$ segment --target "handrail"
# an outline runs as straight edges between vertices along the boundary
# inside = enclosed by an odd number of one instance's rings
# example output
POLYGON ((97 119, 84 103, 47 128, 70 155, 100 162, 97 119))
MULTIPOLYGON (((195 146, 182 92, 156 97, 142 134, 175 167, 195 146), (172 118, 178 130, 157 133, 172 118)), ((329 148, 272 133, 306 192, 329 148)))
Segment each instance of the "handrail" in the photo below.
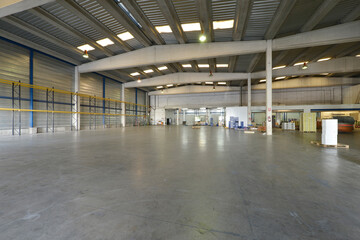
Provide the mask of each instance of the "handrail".
POLYGON ((89 98, 89 97, 101 100, 122 103, 139 106, 146 107, 146 105, 138 104, 124 101, 108 98, 99 97, 81 93, 77 93, 69 91, 52 88, 42 86, 38 85, 31 84, 13 81, 2 79, 0 79, 0 83, 8 84, 11 85, 13 84, 17 86, 21 86, 29 88, 37 89, 47 91, 51 91, 64 94, 80 96, 81 97, 85 97, 89 98))

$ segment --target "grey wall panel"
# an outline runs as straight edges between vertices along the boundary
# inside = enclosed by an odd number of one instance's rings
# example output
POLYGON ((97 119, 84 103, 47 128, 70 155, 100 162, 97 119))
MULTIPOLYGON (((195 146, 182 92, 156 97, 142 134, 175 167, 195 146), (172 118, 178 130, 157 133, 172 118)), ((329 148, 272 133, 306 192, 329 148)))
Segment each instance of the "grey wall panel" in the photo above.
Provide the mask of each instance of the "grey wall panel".
MULTIPOLYGON (((121 83, 106 78, 105 83, 105 94, 106 98, 116 99, 117 100, 121 100, 121 83)), ((116 114, 120 114, 121 112, 121 105, 120 103, 110 102, 109 106, 109 102, 106 102, 106 113, 116 114), (109 107, 110 107, 110 111, 109 112, 109 107)), ((109 125, 109 124, 113 126, 120 125, 120 116, 105 116, 106 124, 109 125)))
MULTIPOLYGON (((39 53, 34 53, 34 84, 36 85, 69 91, 73 90, 72 89, 72 84, 74 73, 74 68, 73 66, 39 53)), ((60 111, 70 111, 71 96, 66 94, 54 93, 54 103, 55 101, 54 109, 60 111)), ((62 126, 70 126, 71 120, 71 114, 55 114, 55 127, 62 126)), ((45 113, 35 113, 34 116, 34 125, 40 127, 45 127, 47 114, 45 113)), ((46 101, 46 91, 38 90, 34 89, 34 99, 44 101, 46 101)), ((34 109, 46 109, 46 103, 34 101, 34 109)), ((49 94, 49 101, 53 100, 51 91, 49 94)), ((52 108, 52 103, 48 103, 48 109, 51 110, 52 108)))
MULTIPOLYGON (((86 74, 81 74, 80 83, 80 93, 87 94, 92 96, 103 97, 103 81, 101 76, 91 73, 86 74)), ((97 127, 103 127, 103 116, 99 115, 92 115, 92 116, 82 114, 80 120, 81 128, 88 128, 90 125, 90 118, 92 118, 92 127, 94 127, 96 122, 97 127)), ((90 108, 89 107, 89 98, 80 97, 81 108, 81 112, 89 112, 90 108)), ((103 101, 96 99, 96 108, 95 108, 97 113, 103 113, 103 101)))
MULTIPOLYGON (((8 42, 0 40, 0 78, 2 79, 14 81, 20 81, 23 83, 29 83, 29 50, 8 42)), ((0 107, 7 108, 12 108, 11 100, 5 98, 11 97, 11 85, 4 84, 0 83, 0 107)), ((0 111, 0 129, 10 129, 12 125, 11 117, 12 113, 8 111, 0 111)), ((28 127, 29 125, 29 118, 30 114, 27 112, 22 112, 21 115, 22 120, 21 123, 23 128, 28 127)), ((21 87, 21 98, 25 99, 29 99, 29 88, 21 87)), ((21 101, 22 108, 29 108, 29 101, 21 101)))

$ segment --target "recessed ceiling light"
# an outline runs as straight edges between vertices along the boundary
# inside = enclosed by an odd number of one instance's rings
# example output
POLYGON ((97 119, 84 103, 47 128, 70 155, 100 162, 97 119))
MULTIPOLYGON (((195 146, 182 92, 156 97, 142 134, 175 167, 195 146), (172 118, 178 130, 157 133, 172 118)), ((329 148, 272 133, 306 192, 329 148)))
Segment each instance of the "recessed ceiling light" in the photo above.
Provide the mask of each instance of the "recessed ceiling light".
POLYGON ((182 64, 182 67, 187 68, 191 68, 192 67, 191 64, 182 64))
POLYGON ((97 43, 104 47, 110 45, 114 44, 115 43, 108 38, 106 38, 96 41, 97 43))
POLYGON ((287 78, 284 76, 280 76, 282 77, 276 77, 275 80, 279 80, 287 78))
POLYGON ((137 76, 141 74, 138 72, 134 72, 129 74, 132 76, 137 76))
POLYGON ((232 18, 231 20, 217 21, 213 21, 213 28, 214 30, 219 29, 224 29, 233 28, 234 22, 234 21, 232 18))
POLYGON ((274 70, 277 69, 285 68, 286 66, 287 65, 283 65, 275 67, 271 68, 274 70))
POLYGON ((294 64, 293 66, 297 66, 302 65, 305 63, 306 63, 307 65, 308 61, 304 61, 304 62, 299 62, 294 64))
POLYGON ((198 64, 198 67, 201 68, 209 68, 209 64, 198 64))
POLYGON ((200 23, 189 23, 185 24, 181 24, 181 26, 184 32, 195 31, 201 31, 201 28, 200 23))
POLYGON ((331 59, 331 57, 325 57, 327 58, 322 58, 317 60, 317 62, 319 62, 326 61, 331 59))
POLYGON ((360 57, 360 54, 357 54, 356 57, 360 57))
POLYGON ((160 89, 164 87, 162 86, 157 86, 156 88, 160 89))
POLYGON ((124 32, 126 33, 122 33, 117 35, 120 39, 124 41, 129 40, 134 38, 134 36, 129 32, 124 32))
POLYGON ((228 64, 216 64, 216 67, 220 67, 218 68, 224 67, 224 68, 228 67, 228 64))
POLYGON ((164 70, 168 69, 167 66, 162 66, 157 68, 160 70, 164 70))
POLYGON ((324 75, 325 76, 330 74, 328 73, 322 73, 319 75, 324 75))
POLYGON ((218 85, 226 85, 226 82, 218 82, 218 85))
POLYGON ((94 48, 88 44, 84 44, 86 45, 78 46, 77 48, 83 51, 86 51, 84 50, 89 51, 96 49, 94 48))
POLYGON ((172 87, 174 85, 172 84, 169 84, 165 86, 169 87, 172 87))
POLYGON ((266 82, 266 79, 262 79, 258 82, 266 82))
POLYGON ((161 33, 171 33, 172 31, 169 25, 164 25, 166 26, 157 26, 155 27, 158 32, 161 33))
POLYGON ((214 84, 212 83, 214 82, 205 82, 205 84, 210 85, 214 84))
POLYGON ((146 73, 150 73, 155 72, 151 69, 148 69, 143 71, 146 73))

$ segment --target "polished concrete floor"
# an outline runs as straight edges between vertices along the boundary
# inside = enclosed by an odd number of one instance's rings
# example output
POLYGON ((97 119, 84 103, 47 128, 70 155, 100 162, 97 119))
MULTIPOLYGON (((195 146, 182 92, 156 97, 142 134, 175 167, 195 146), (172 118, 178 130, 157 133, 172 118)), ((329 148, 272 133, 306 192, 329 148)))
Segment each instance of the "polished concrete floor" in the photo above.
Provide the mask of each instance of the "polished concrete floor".
POLYGON ((340 135, 340 142, 351 144, 349 149, 327 149, 311 145, 308 141, 321 138, 319 134, 306 134, 276 131, 272 137, 218 128, 204 127, 198 130, 187 127, 132 127, 124 129, 111 129, 73 133, 46 134, 0 137, 0 240, 18 239, 61 240, 78 239, 177 239, 181 240, 194 239, 263 239, 282 240, 332 239, 341 240, 360 239, 360 133, 340 135))

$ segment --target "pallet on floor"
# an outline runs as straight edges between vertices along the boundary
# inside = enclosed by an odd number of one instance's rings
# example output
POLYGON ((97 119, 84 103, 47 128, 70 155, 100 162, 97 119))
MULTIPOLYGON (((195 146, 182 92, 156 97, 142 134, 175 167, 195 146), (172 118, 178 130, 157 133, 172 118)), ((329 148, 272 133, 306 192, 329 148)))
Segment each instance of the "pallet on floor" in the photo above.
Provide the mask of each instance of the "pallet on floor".
POLYGON ((317 141, 311 141, 311 144, 314 144, 318 146, 329 148, 349 148, 349 145, 343 144, 338 143, 337 145, 331 145, 321 144, 321 142, 317 141))
POLYGON ((192 129, 200 129, 200 126, 192 126, 192 129))

